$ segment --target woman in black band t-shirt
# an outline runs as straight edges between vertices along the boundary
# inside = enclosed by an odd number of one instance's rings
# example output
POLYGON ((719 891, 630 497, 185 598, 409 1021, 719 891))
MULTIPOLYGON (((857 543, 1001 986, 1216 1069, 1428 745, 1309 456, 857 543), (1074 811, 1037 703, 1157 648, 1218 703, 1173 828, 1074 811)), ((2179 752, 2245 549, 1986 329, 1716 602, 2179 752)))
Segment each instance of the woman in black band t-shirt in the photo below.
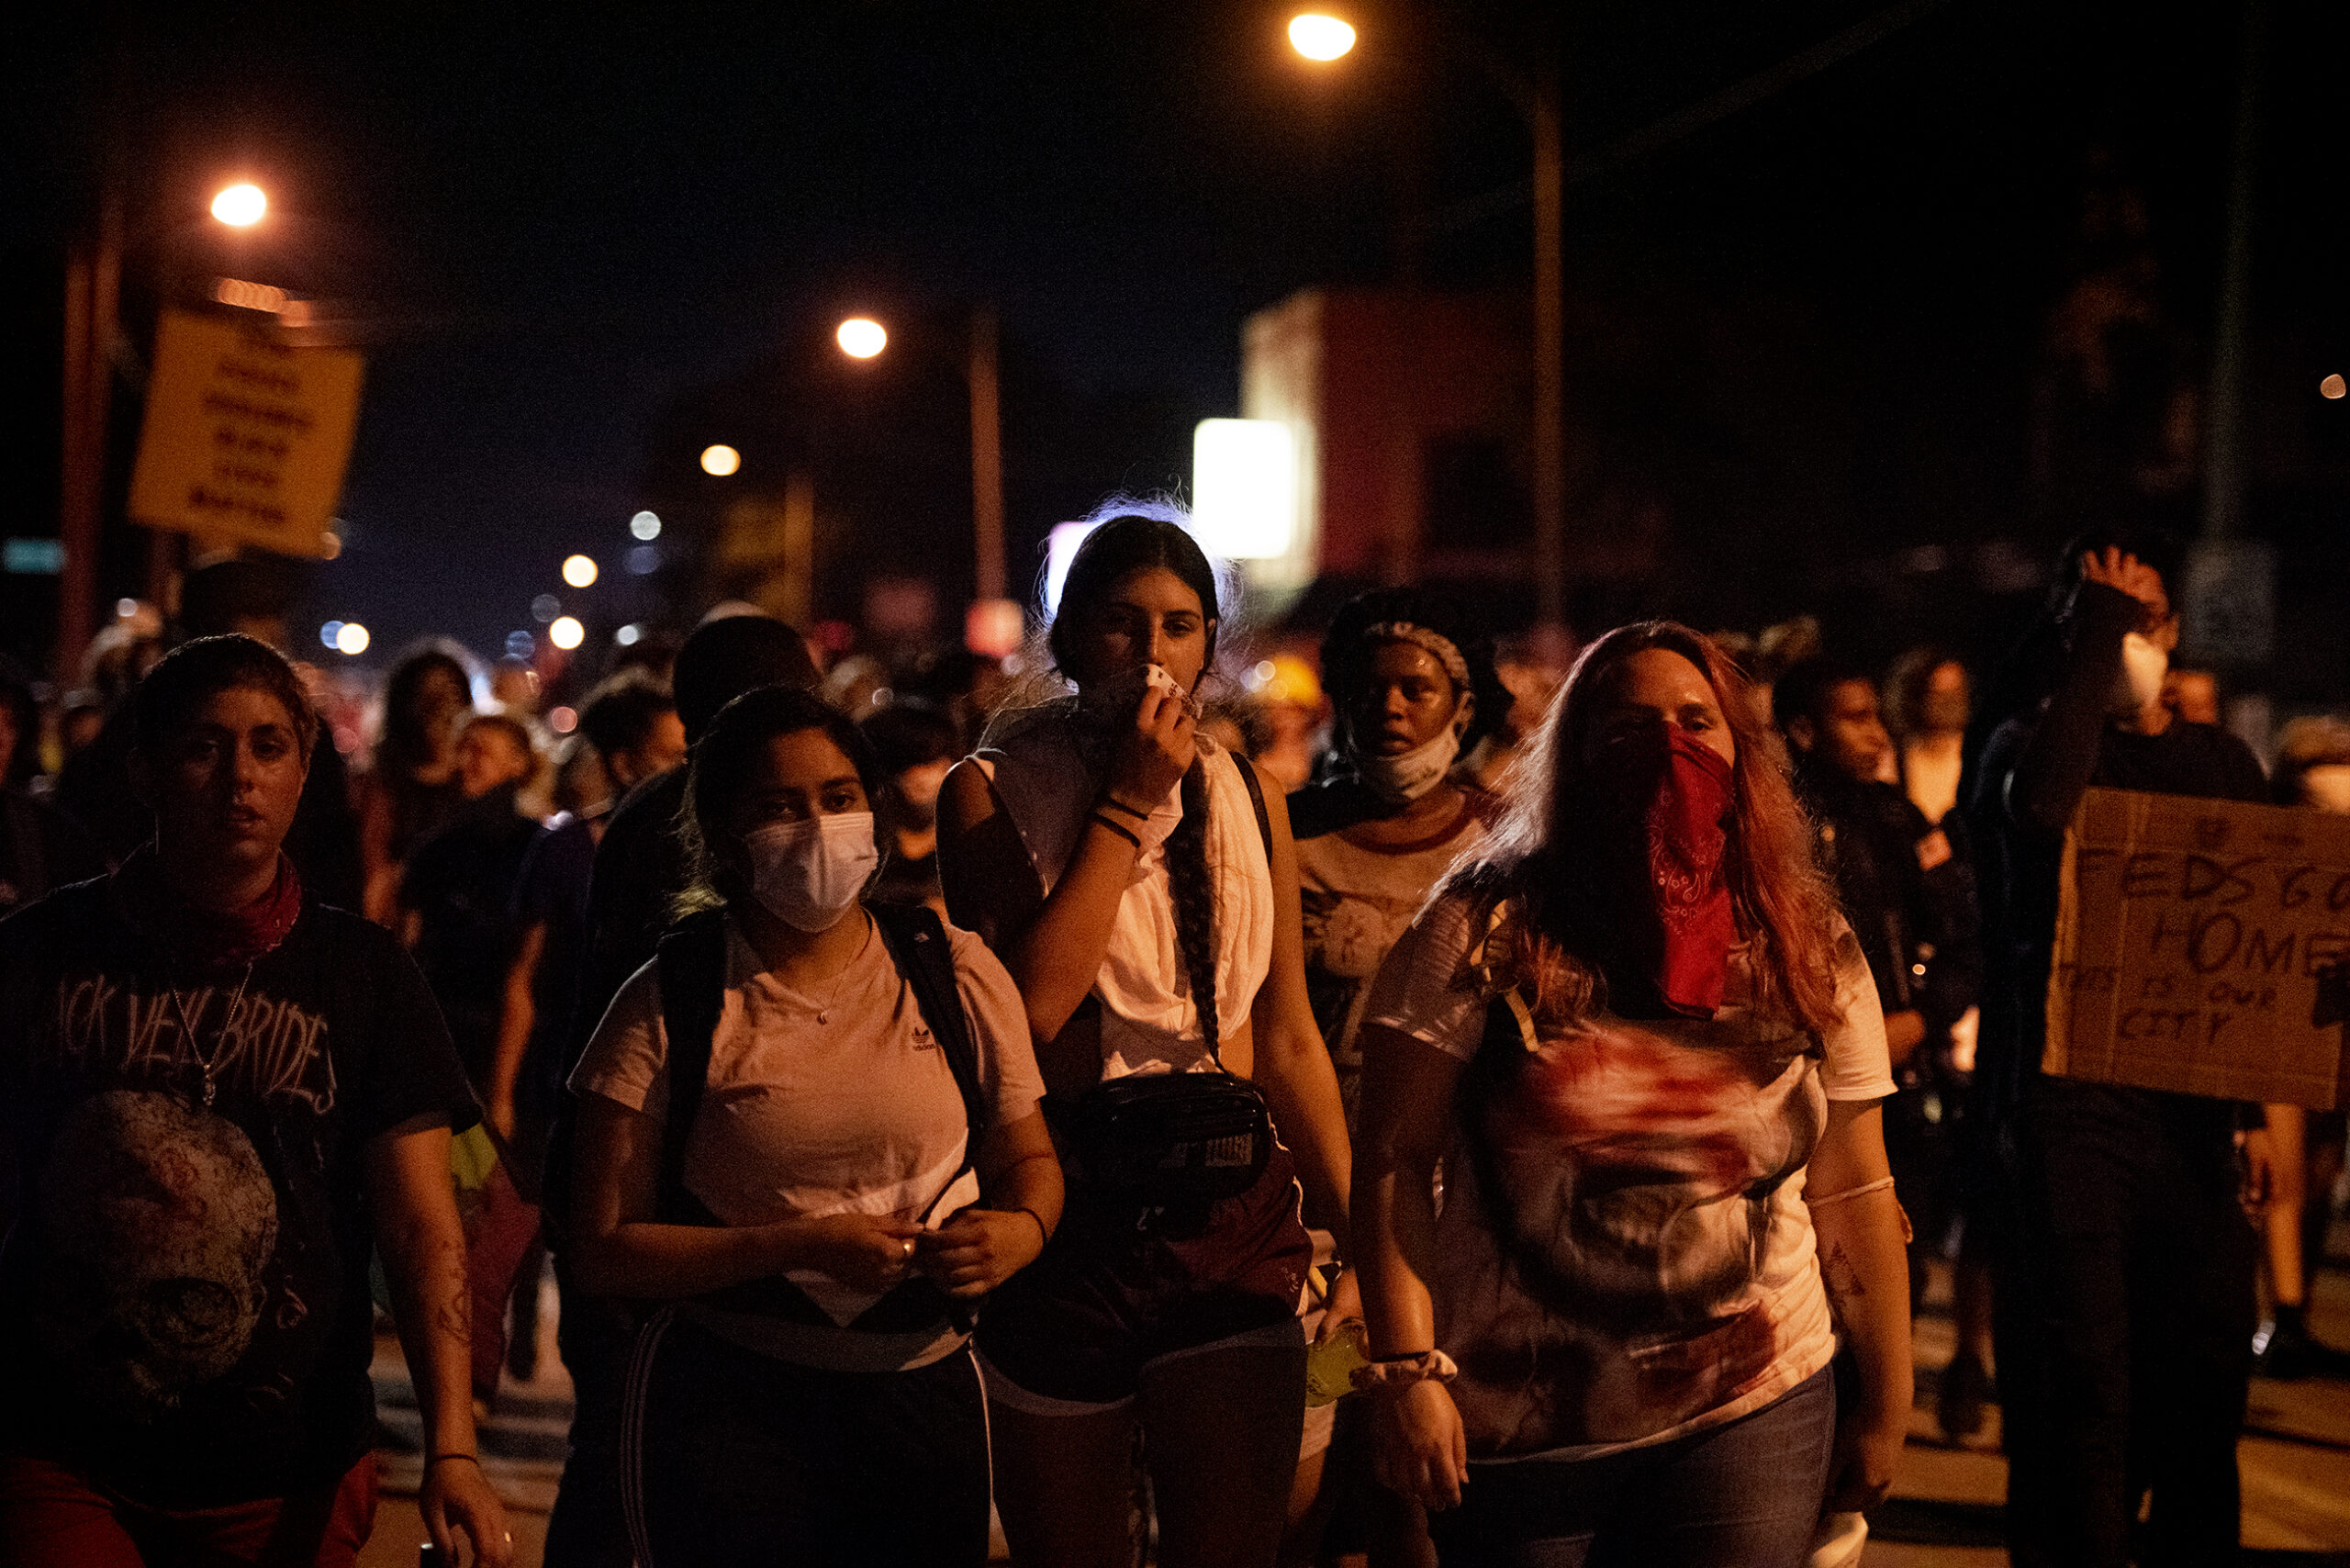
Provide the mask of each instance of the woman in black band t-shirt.
POLYGON ((478 1114, 430 994, 387 932, 308 899, 280 847, 300 798, 317 725, 286 662, 258 642, 235 636, 193 640, 159 663, 135 693, 135 779, 157 814, 157 836, 110 878, 65 889, 0 924, 0 1101, 18 1206, 0 1256, 0 1560, 16 1565, 232 1559, 267 1540, 275 1562, 349 1563, 366 1540, 374 1510, 371 1249, 383 1256, 429 1445, 420 1506, 444 1553, 461 1531, 490 1568, 511 1558, 503 1512, 478 1468, 469 1398, 464 1249, 449 1178, 450 1136, 478 1114))

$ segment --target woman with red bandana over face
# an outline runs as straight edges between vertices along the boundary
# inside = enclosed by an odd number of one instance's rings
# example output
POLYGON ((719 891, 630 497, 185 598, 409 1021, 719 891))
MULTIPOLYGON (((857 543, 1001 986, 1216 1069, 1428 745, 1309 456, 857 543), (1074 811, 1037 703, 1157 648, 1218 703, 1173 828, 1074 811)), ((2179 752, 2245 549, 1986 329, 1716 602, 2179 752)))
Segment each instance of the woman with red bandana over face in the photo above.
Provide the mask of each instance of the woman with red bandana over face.
POLYGON ((1762 1568, 1804 1561, 1828 1515, 1863 1507, 1886 1495, 1912 1394, 1902 1226, 1883 1151, 1879 1102, 1892 1091, 1881 1013, 1864 959, 1811 862, 1806 828, 1740 678, 1712 643, 1682 626, 1652 622, 1615 631, 1587 649, 1530 746, 1497 829, 1451 873, 1382 969, 1367 1013, 1355 1205, 1372 1364, 1357 1375, 1374 1399, 1374 1464, 1383 1484, 1427 1505, 1442 1561, 1563 1568, 1619 1560, 1762 1568), (1841 1338, 1860 1373, 1841 1403, 1827 1370, 1841 1338))

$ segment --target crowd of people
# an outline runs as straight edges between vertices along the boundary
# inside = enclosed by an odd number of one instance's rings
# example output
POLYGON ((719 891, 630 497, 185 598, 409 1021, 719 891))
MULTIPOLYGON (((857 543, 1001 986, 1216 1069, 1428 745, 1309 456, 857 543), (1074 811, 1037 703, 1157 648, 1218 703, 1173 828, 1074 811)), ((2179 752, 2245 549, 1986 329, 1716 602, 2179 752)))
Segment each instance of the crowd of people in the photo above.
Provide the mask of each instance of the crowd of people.
POLYGON ((277 607, 235 561, 189 573, 173 625, 127 616, 92 653, 87 699, 42 713, 29 680, 0 678, 0 1153, 11 1169, 0 1287, 0 1558, 27 1564, 353 1562, 375 1509, 369 1354, 379 1313, 397 1328, 424 1418, 423 1517, 440 1551, 502 1565, 512 1538, 479 1463, 475 1421, 534 1365, 545 1272, 576 1405, 545 1561, 598 1564, 983 1562, 991 1506, 1024 1565, 1493 1564, 1848 1562, 1892 1480, 1913 1406, 1911 1321, 1945 1265, 1958 1345, 1933 1403, 1953 1442, 2002 1412, 2017 1563, 2225 1562, 2237 1551, 2236 1446, 2255 1357, 2277 1377, 2340 1369, 2305 1318, 2343 1163, 2343 1116, 2079 1082, 2040 1070, 2064 830, 2091 785, 2350 812, 2350 725, 2288 725, 2272 770, 2218 723, 2210 685, 2167 666, 2178 635, 2158 544, 2115 535, 2071 544, 2045 616, 1994 679, 1929 646, 1875 670, 1796 625, 1755 640, 1645 621, 1595 638, 1566 670, 1508 654, 1461 602, 1408 587, 1356 596, 1305 645, 1243 660, 1226 582, 1169 506, 1120 501, 1100 513, 1026 663, 822 661, 797 629, 741 606, 630 648, 552 724, 532 677, 434 640, 397 659, 364 723, 292 661, 277 607))

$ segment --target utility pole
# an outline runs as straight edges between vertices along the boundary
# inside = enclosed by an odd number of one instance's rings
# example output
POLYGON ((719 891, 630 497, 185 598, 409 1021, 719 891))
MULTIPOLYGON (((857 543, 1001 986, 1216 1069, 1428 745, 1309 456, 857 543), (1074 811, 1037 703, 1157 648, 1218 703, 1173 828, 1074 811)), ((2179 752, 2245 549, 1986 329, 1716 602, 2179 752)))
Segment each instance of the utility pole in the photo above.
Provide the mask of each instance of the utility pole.
POLYGON ((976 599, 983 602, 1006 598, 1004 519, 1000 428, 998 323, 994 309, 983 307, 975 312, 972 321, 968 378, 971 440, 976 599))
POLYGON ((118 330, 118 295, 122 241, 122 216, 118 194, 110 177, 101 196, 95 226, 70 253, 66 271, 62 413, 62 474, 59 534, 62 554, 52 673, 62 687, 76 679, 81 658, 95 630, 95 616, 115 342, 118 330))

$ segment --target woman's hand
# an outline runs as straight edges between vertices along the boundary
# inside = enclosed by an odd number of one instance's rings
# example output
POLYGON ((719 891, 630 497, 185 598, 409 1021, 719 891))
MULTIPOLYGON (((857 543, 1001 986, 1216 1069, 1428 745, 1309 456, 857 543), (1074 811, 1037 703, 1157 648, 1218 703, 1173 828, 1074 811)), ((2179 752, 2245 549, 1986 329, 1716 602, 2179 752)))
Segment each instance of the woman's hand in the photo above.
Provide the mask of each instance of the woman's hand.
POLYGON ((1906 1411, 1874 1408, 1866 1401, 1841 1422, 1822 1512, 1862 1511, 1878 1505, 1887 1496, 1906 1438, 1906 1411))
POLYGON ((1465 1430, 1454 1403, 1440 1383, 1424 1381, 1409 1384, 1396 1394, 1374 1394, 1373 1473, 1381 1484, 1433 1510, 1458 1506, 1461 1486, 1467 1478, 1465 1430))
POLYGON ((878 1293, 892 1289, 909 1277, 923 1228, 916 1223, 895 1215, 839 1214, 811 1220, 786 1221, 776 1226, 779 1240, 787 1240, 797 1260, 791 1266, 814 1268, 852 1289, 878 1293))
POLYGON ((507 1568, 513 1559, 512 1537, 503 1508, 476 1460, 453 1454, 428 1461, 417 1501, 425 1527, 440 1558, 453 1565, 459 1562, 454 1549, 454 1535, 461 1530, 473 1545, 472 1563, 478 1568, 507 1568))
POLYGON ((2168 617, 2168 600, 2159 571, 2114 546, 2088 553, 2082 557, 2082 575, 2085 581, 2101 584, 2130 595, 2150 608, 2156 621, 2168 617))
POLYGON ((917 1266, 949 1295, 961 1300, 972 1300, 991 1292, 1040 1254, 1046 1242, 1041 1221, 1024 1210, 1001 1211, 966 1207, 937 1230, 917 1237, 917 1266))
POLYGON ((1194 735, 1196 718, 1183 695, 1169 687, 1156 684, 1145 688, 1131 723, 1120 735, 1110 767, 1104 792, 1128 808, 1147 813, 1169 798, 1198 754, 1194 735))

